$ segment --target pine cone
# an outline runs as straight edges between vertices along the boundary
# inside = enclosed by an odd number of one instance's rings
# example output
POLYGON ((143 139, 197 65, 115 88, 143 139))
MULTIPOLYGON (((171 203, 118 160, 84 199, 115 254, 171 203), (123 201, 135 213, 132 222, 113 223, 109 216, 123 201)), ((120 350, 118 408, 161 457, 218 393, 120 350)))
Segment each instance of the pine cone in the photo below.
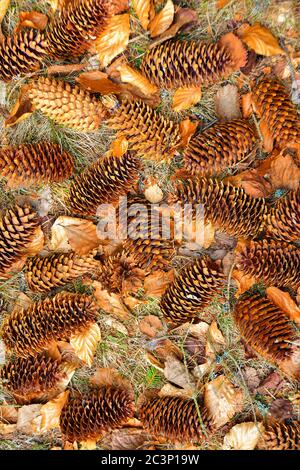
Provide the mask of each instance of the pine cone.
POLYGON ((104 289, 108 290, 109 292, 122 293, 125 295, 138 292, 137 291, 142 287, 145 276, 145 272, 138 265, 134 258, 124 253, 120 253, 109 257, 103 262, 100 275, 98 279, 101 283, 104 289))
POLYGON ((164 316, 169 321, 176 324, 180 324, 192 321, 194 318, 197 323, 199 313, 212 302, 213 298, 221 291, 224 285, 224 276, 219 266, 206 256, 204 256, 185 267, 175 279, 168 287, 161 299, 160 306, 164 316))
POLYGON ((175 152, 181 143, 180 125, 169 120, 142 101, 128 101, 124 100, 116 112, 107 122, 111 128, 118 131, 117 137, 124 136, 129 142, 130 148, 136 151, 138 155, 145 158, 159 161, 162 159, 171 159, 175 152))
POLYGON ((67 341, 72 335, 82 331, 95 321, 97 314, 97 307, 88 296, 78 294, 60 293, 51 299, 47 298, 44 300, 33 304, 26 309, 17 310, 5 319, 2 326, 2 337, 4 342, 8 349, 14 351, 18 356, 25 357, 28 355, 34 355, 46 349, 54 341, 64 340, 67 341))
POLYGON ((25 262, 25 258, 28 247, 40 229, 38 222, 38 215, 30 207, 26 206, 22 208, 16 205, 15 207, 6 211, 0 221, 0 277, 4 276, 6 277, 10 272, 14 272, 16 269, 21 270, 23 265, 25 262))
POLYGON ((72 86, 68 83, 61 80, 56 80, 52 78, 41 77, 37 80, 32 82, 29 86, 28 93, 28 98, 30 99, 34 109, 39 110, 57 123, 75 130, 85 132, 94 131, 98 129, 107 112, 98 98, 81 89, 78 85, 72 86))
POLYGON ((99 440, 105 432, 118 427, 125 423, 129 418, 133 417, 134 411, 134 402, 131 390, 114 386, 107 386, 91 392, 87 395, 83 395, 77 394, 73 397, 69 399, 63 408, 60 418, 60 425, 61 431, 67 441, 71 442, 91 439, 92 440, 99 440))
POLYGON ((37 357, 18 358, 5 364, 0 371, 0 378, 5 389, 12 394, 18 404, 40 403, 48 400, 59 393, 58 384, 66 377, 61 366, 61 362, 53 359, 44 355, 37 357))
POLYGON ((261 437, 258 443, 258 449, 265 450, 300 450, 300 425, 298 422, 294 421, 289 424, 285 424, 282 422, 277 422, 273 421, 265 424, 265 431, 261 437))
POLYGON ((204 175, 214 175, 234 166, 246 158, 253 149, 256 141, 256 133, 250 124, 246 120, 237 119, 232 121, 224 123, 218 123, 202 133, 192 138, 185 150, 184 155, 184 166, 191 174, 204 175))
POLYGON ((188 442, 200 442, 209 432, 209 423, 207 410, 199 403, 197 407, 193 399, 188 399, 177 396, 163 396, 161 397, 151 393, 150 396, 146 396, 142 398, 139 409, 139 415, 144 427, 154 435, 161 435, 173 441, 188 442))
POLYGON ((81 55, 88 49, 95 39, 106 27, 109 19, 116 10, 116 4, 121 3, 117 1, 113 2, 110 0, 72 0, 67 2, 63 7, 61 13, 57 16, 49 27, 48 38, 48 51, 53 57, 62 59, 72 57, 76 57, 81 55))
POLYGON ((204 209, 204 218, 214 224, 221 230, 231 235, 242 237, 256 237, 263 229, 266 213, 266 206, 263 198, 254 198, 249 195, 240 187, 235 187, 229 183, 225 183, 212 179, 199 178, 188 180, 177 185, 175 192, 170 198, 170 202, 184 204, 203 205, 204 209))
POLYGON ((31 259, 27 262, 25 274, 27 283, 30 290, 34 292, 48 292, 57 287, 63 286, 84 275, 93 273, 100 265, 99 261, 93 259, 96 253, 95 251, 85 255, 79 255, 74 252, 66 253, 56 253, 45 257, 37 256, 31 259))
POLYGON ((41 61, 46 57, 46 51, 47 43, 42 32, 31 29, 26 29, 12 35, 12 36, 3 38, 0 42, 0 80, 8 82, 14 77, 30 73, 39 69, 41 61))
POLYGON ((240 330, 241 335, 251 348, 271 363, 276 365, 287 374, 296 377, 300 378, 300 371, 299 358, 296 357, 297 353, 295 348, 296 334, 288 317, 274 304, 268 299, 257 294, 247 294, 238 301, 235 309, 234 316, 236 323, 240 330))
POLYGON ((246 52, 240 40, 232 34, 224 36, 217 44, 209 44, 198 41, 166 41, 152 48, 144 55, 142 63, 142 73, 148 78, 150 82, 156 85, 167 89, 180 87, 199 86, 203 84, 209 85, 229 76, 232 72, 237 70, 245 64, 246 60, 246 52))
POLYGON ((274 146, 283 149, 295 143, 300 144, 300 118, 297 112, 296 106, 292 103, 285 87, 275 79, 264 78, 257 84, 252 93, 252 103, 255 111, 261 119, 260 126, 271 136, 274 141, 274 146))
POLYGON ((130 153, 127 153, 120 157, 108 156, 100 159, 90 167, 88 168, 75 180, 70 189, 69 202, 69 206, 75 213, 87 215, 96 215, 97 208, 101 204, 114 204, 118 202, 120 197, 125 196, 133 187, 137 183, 139 176, 140 160, 130 153))
POLYGON ((296 191, 290 192, 287 196, 279 200, 276 205, 271 208, 268 213, 267 218, 266 236, 281 241, 292 242, 300 239, 300 188, 296 191))
POLYGON ((300 280, 299 276, 300 268, 300 249, 294 246, 283 242, 281 243, 263 240, 258 242, 251 241, 249 245, 238 248, 236 267, 248 275, 255 277, 257 281, 263 278, 265 285, 273 285, 279 287, 289 287, 297 290, 300 285, 300 280))
POLYGON ((42 142, 35 144, 27 144, 16 147, 7 147, 0 150, 0 168, 1 176, 6 178, 11 187, 26 187, 40 183, 59 182, 70 177, 73 173, 74 163, 73 157, 67 152, 63 151, 59 145, 48 142, 42 142))

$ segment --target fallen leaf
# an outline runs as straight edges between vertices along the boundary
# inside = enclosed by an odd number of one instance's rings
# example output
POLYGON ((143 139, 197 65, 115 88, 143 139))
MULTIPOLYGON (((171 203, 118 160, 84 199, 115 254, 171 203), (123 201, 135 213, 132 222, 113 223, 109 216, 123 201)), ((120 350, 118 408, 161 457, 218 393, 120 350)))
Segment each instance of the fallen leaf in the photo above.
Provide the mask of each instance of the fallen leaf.
POLYGON ((261 435, 264 431, 264 427, 262 423, 247 422, 238 424, 232 427, 229 432, 225 435, 223 443, 223 450, 253 450, 256 446, 261 435))
POLYGON ((93 360, 98 344, 101 340, 101 332, 98 323, 93 323, 86 329, 82 332, 71 336, 70 340, 70 344, 74 349, 76 355, 90 367, 92 366, 93 360))
POLYGON ((243 375, 248 388, 251 392, 254 392, 256 390, 260 383, 260 380, 258 376, 257 371, 254 367, 245 367, 244 372, 243 370, 243 375))
POLYGON ((249 195, 255 198, 259 198, 263 197, 264 198, 269 197, 273 192, 272 184, 259 173, 258 169, 251 169, 231 177, 225 179, 235 186, 241 186, 245 191, 249 195))
POLYGON ((132 0, 132 5, 135 12, 144 30, 147 30, 149 25, 150 19, 151 6, 152 0, 132 0))
POLYGON ((8 434, 12 434, 16 432, 17 430, 17 425, 15 424, 8 424, 0 423, 0 436, 3 435, 3 436, 8 434))
POLYGON ((188 109, 197 103, 201 100, 202 93, 201 88, 197 87, 179 87, 176 91, 173 97, 172 108, 174 111, 179 112, 188 109))
POLYGON ((255 277, 248 275, 236 269, 232 271, 232 276, 233 278, 236 282, 238 289, 236 293, 237 298, 238 297, 252 287, 256 282, 256 281, 255 277))
POLYGON ((216 8, 219 9, 223 8, 228 5, 231 1, 232 0, 217 0, 216 3, 216 8))
POLYGON ((11 0, 1 0, 0 5, 0 23, 2 23, 4 16, 5 16, 8 9, 10 5, 11 0))
POLYGON ((115 140, 114 140, 110 147, 110 154, 116 157, 120 157, 124 155, 127 152, 128 148, 128 141, 125 137, 121 137, 115 140))
POLYGON ((27 309, 33 302, 33 300, 23 292, 19 292, 17 295, 17 296, 14 303, 14 307, 12 311, 12 313, 16 313, 16 312, 21 310, 22 309, 27 309))
POLYGON ((48 23, 48 18, 46 15, 36 11, 21 11, 19 14, 19 22, 16 28, 16 32, 20 31, 24 28, 28 27, 36 29, 43 31, 46 27, 48 23))
POLYGON ((115 430, 109 438, 109 442, 108 447, 112 450, 117 451, 138 450, 142 449, 144 444, 151 440, 151 436, 141 429, 129 428, 122 428, 124 429, 115 430))
POLYGON ((55 398, 44 405, 40 409, 39 415, 34 421, 35 429, 37 433, 43 433, 55 428, 58 428, 59 426, 60 415, 63 408, 68 399, 70 391, 64 391, 55 398))
POLYGON ((149 297, 161 297, 167 288, 170 283, 174 280, 174 270, 166 272, 162 271, 156 271, 155 273, 148 275, 145 279, 144 285, 145 295, 149 297))
POLYGON ((41 252, 42 249, 44 245, 45 239, 44 234, 40 226, 35 231, 34 236, 30 243, 27 244, 26 247, 24 254, 27 256, 34 256, 41 252))
POLYGON ((64 65, 58 64, 52 65, 48 67, 47 68, 47 75, 57 75, 55 74, 67 75, 80 71, 89 66, 89 62, 82 62, 84 63, 74 64, 62 64, 64 65))
POLYGON ((102 72, 97 70, 85 72, 77 76, 76 80, 80 85, 82 87, 89 91, 97 93, 101 93, 103 95, 108 95, 112 93, 117 94, 124 92, 123 86, 119 84, 114 82, 108 77, 107 73, 102 72))
POLYGON ((236 413, 241 411, 243 408, 244 395, 242 390, 235 387, 226 377, 221 375, 205 385, 204 404, 210 415, 213 425, 219 428, 227 423, 236 413))
POLYGON ((38 199, 38 204, 37 211, 40 217, 46 217, 49 213, 52 207, 53 203, 53 201, 51 189, 49 186, 45 186, 41 192, 39 192, 38 199))
POLYGON ((129 381, 122 377, 115 369, 106 367, 106 368, 101 367, 103 368, 98 368, 93 376, 90 380, 91 384, 92 384, 98 387, 108 386, 112 386, 113 385, 123 387, 127 387, 131 388, 129 381))
POLYGON ((188 145, 189 142, 191 138, 195 133, 197 129, 198 126, 198 122, 193 122, 189 119, 186 119, 180 122, 180 132, 182 140, 181 143, 181 147, 183 148, 188 145))
MULTIPOLYGON (((140 300, 130 295, 128 296, 123 296, 123 302, 127 308, 131 311, 135 309, 137 307, 143 304, 148 303, 144 300, 140 300)), ((123 293, 124 295, 124 292, 123 293)))
POLYGON ((267 177, 271 184, 273 189, 283 188, 291 190, 297 190, 300 183, 300 167, 297 161, 297 157, 292 149, 286 149, 282 151, 275 150, 256 170, 257 173, 262 176, 267 177))
POLYGON ((16 424, 18 419, 18 409, 13 405, 8 404, 4 401, 0 406, 0 423, 11 424, 16 424))
POLYGON ((163 33, 155 40, 154 40, 150 46, 150 48, 154 47, 159 44, 175 36, 181 28, 190 26, 195 24, 198 20, 198 15, 196 11, 188 8, 179 8, 175 13, 173 25, 163 33))
POLYGON ((21 88, 20 93, 14 106, 10 113, 6 118, 4 123, 4 127, 9 127, 13 126, 26 119, 34 112, 34 107, 28 97, 27 98, 28 86, 26 85, 21 88))
POLYGON ((95 48, 97 52, 100 63, 102 67, 106 67, 115 57, 123 52, 127 47, 129 39, 130 33, 130 15, 127 13, 120 15, 115 15, 110 18, 108 23, 105 29, 95 41, 95 48))
POLYGON ((156 94, 158 90, 157 86, 150 83, 150 81, 137 70, 131 67, 125 63, 119 63, 116 67, 112 69, 119 73, 121 82, 124 83, 130 84, 139 89, 142 94, 146 97, 150 97, 151 95, 156 94))
POLYGON ((25 405, 20 408, 18 412, 17 429, 20 432, 31 435, 36 433, 35 423, 35 419, 37 419, 40 415, 40 411, 43 405, 39 404, 33 404, 31 405, 25 405))
POLYGON ((49 243, 49 249, 56 251, 70 251, 72 250, 79 254, 86 254, 93 249, 99 246, 100 241, 97 235, 97 226, 88 220, 64 216, 59 216, 51 228, 51 239, 49 243))
POLYGON ((245 23, 237 31, 237 35, 246 43, 249 48, 254 50, 257 54, 267 56, 271 56, 281 54, 285 54, 284 50, 280 47, 278 41, 269 29, 259 23, 255 23, 252 25, 245 23))
POLYGON ((153 315, 148 315, 141 320, 139 324, 139 328, 142 333, 152 338, 154 338, 158 336, 164 329, 163 325, 161 321, 157 316, 153 315))
POLYGON ((207 335, 206 352, 206 357, 209 357, 214 359, 216 354, 220 353, 226 344, 225 339, 222 333, 218 327, 217 322, 214 320, 211 324, 208 329, 207 335))
POLYGON ((164 371, 164 375, 167 380, 180 387, 184 389, 193 390, 195 385, 192 383, 190 375, 187 368, 185 364, 178 359, 174 357, 167 357, 165 364, 164 371))
POLYGON ((102 288, 102 285, 98 281, 94 281, 91 285, 95 288, 94 295, 97 305, 106 312, 110 313, 116 317, 121 320, 129 320, 131 317, 130 313, 128 309, 124 304, 122 300, 122 296, 120 294, 110 293, 102 288))
POLYGON ((241 113, 239 99, 239 92, 237 86, 228 84, 219 89, 216 95, 215 101, 216 111, 217 116, 223 121, 229 121, 235 119, 241 118, 241 113))
POLYGON ((260 384, 257 390, 258 392, 263 394, 268 390, 278 390, 278 389, 284 382, 284 381, 280 375, 276 372, 273 372, 267 376, 260 384))
POLYGON ((207 362, 205 351, 205 343, 204 338, 201 340, 193 335, 188 334, 184 341, 183 347, 187 355, 187 363, 193 367, 203 364, 207 362))
POLYGON ((266 290, 266 294, 269 299, 280 309, 289 316, 291 320, 300 325, 300 309, 292 298, 288 292, 285 292, 276 287, 268 287, 266 290))
POLYGON ((152 38, 158 36, 166 31, 172 24, 174 19, 175 9, 174 5, 172 0, 167 0, 167 1, 164 7, 150 22, 148 26, 149 31, 152 38))
POLYGON ((168 383, 163 386, 160 390, 158 394, 162 397, 163 396, 178 396, 186 398, 191 398, 194 394, 194 390, 192 389, 184 389, 176 387, 173 385, 168 383))
POLYGON ((291 401, 283 398, 276 398, 272 403, 269 409, 269 413, 278 421, 284 421, 292 418, 293 412, 293 406, 291 401))
POLYGON ((129 332, 125 325, 111 317, 108 316, 101 319, 102 323, 107 327, 117 331, 125 336, 129 336, 129 332))

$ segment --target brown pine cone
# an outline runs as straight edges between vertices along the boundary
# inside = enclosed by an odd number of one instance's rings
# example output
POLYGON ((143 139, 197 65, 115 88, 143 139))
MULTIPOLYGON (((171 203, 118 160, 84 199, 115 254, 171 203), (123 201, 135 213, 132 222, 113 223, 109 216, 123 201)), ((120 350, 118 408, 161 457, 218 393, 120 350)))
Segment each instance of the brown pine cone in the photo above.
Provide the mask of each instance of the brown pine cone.
POLYGON ((64 3, 60 15, 57 15, 49 26, 48 38, 48 52, 55 58, 62 58, 76 57, 82 55, 88 49, 95 39, 106 27, 109 19, 117 10, 118 3, 120 4, 123 2, 117 0, 114 2, 110 0, 73 0, 64 3))
POLYGON ((273 285, 279 287, 289 287, 297 290, 300 285, 300 249, 292 245, 283 242, 279 243, 278 242, 262 240, 257 242, 251 241, 249 245, 238 248, 237 255, 236 268, 253 277, 258 281, 262 279, 266 285, 273 285))
POLYGON ((96 250, 86 255, 79 255, 74 252, 66 253, 56 253, 45 257, 39 256, 29 259, 26 265, 25 277, 30 290, 34 292, 48 292, 55 288, 65 285, 86 274, 91 274, 100 267, 100 262, 94 259, 96 252, 96 250))
POLYGON ((8 82, 14 77, 24 75, 37 70, 40 68, 41 62, 46 56, 46 51, 47 43, 44 35, 42 32, 31 29, 25 29, 8 37, 4 37, 0 42, 0 80, 8 82))
POLYGON ((285 424, 281 422, 272 421, 264 425, 265 431, 261 437, 258 443, 258 449, 265 450, 300 450, 300 425, 298 422, 294 421, 289 424, 285 424))
POLYGON ((65 439, 70 442, 88 440, 99 440, 105 432, 119 427, 134 415, 134 403, 133 394, 130 389, 123 388, 112 385, 100 388, 99 390, 95 390, 86 395, 77 394, 69 398, 62 410, 60 418, 60 427, 65 439))
POLYGON ((229 122, 223 123, 218 123, 202 133, 197 135, 191 139, 184 153, 184 167, 192 174, 202 176, 206 175, 211 176, 220 173, 228 168, 236 165, 247 157, 253 149, 257 140, 255 131, 247 121, 240 119, 236 119, 229 122))
POLYGON ((198 316, 201 311, 210 304, 215 296, 221 291, 224 286, 224 275, 219 266, 208 257, 206 256, 197 259, 182 270, 172 283, 168 287, 161 299, 160 306, 165 319, 175 324, 180 324, 194 320, 195 322, 200 321, 198 316))
POLYGON ((70 188, 69 203, 70 208, 76 213, 86 215, 96 215, 98 206, 102 204, 114 204, 118 202, 120 197, 124 196, 131 190, 137 182, 139 177, 139 170, 141 166, 140 160, 130 153, 127 153, 120 157, 108 156, 100 159, 90 167, 85 170, 73 183, 70 188))
POLYGON ((180 182, 177 186, 174 193, 170 198, 170 202, 182 204, 191 204, 195 206, 199 205, 199 209, 203 205, 205 220, 209 221, 223 231, 231 235, 242 237, 255 237, 263 230, 266 216, 266 207, 264 198, 254 198, 247 194, 243 188, 234 186, 229 183, 225 183, 214 179, 199 178, 197 179, 189 179, 184 182, 180 182))
POLYGON ((267 215, 266 233, 266 237, 272 238, 276 240, 282 240, 288 242, 292 242, 300 239, 300 188, 296 191, 291 192, 285 197, 280 199, 269 211, 267 215))
POLYGON ((34 109, 39 110, 58 124, 71 128, 78 131, 88 132, 97 130, 100 126, 107 113, 107 111, 99 100, 88 92, 83 90, 78 85, 72 86, 67 82, 60 80, 56 80, 52 78, 40 77, 39 79, 31 82, 28 89, 27 95, 31 102, 34 109))
POLYGON ((188 442, 199 442, 205 438, 210 431, 210 427, 207 410, 198 402, 198 407, 194 400, 177 396, 159 396, 153 393, 141 398, 139 409, 139 416, 145 428, 154 435, 161 435, 173 441, 188 442))
POLYGON ((124 253, 120 253, 109 257, 102 263, 101 272, 98 278, 104 288, 110 292, 121 293, 125 295, 132 293, 136 293, 142 286, 145 275, 144 269, 140 269, 134 258, 124 253))
POLYGON ((17 147, 8 147, 0 149, 0 168, 1 176, 5 178, 11 187, 26 187, 39 184, 39 183, 60 182, 68 178, 72 175, 74 167, 74 158, 67 152, 62 150, 60 145, 49 142, 41 142, 34 144, 24 144, 17 147))
POLYGON ((251 348, 271 363, 277 366, 288 375, 300 378, 300 362, 295 345, 297 337, 289 318, 274 304, 266 298, 258 294, 249 293, 243 296, 238 302, 235 309, 234 317, 242 337, 251 348))
POLYGON ((11 209, 6 210, 0 222, 0 277, 4 276, 4 277, 17 270, 21 270, 26 260, 26 253, 30 244, 40 230, 37 213, 32 210, 29 206, 21 207, 17 205, 11 209))
POLYGON ((163 159, 171 159, 177 149, 181 144, 182 137, 181 137, 179 124, 171 121, 153 109, 142 101, 128 101, 124 100, 116 112, 107 122, 111 128, 118 131, 117 137, 123 136, 128 140, 130 148, 138 153, 138 155, 147 159, 151 159, 159 161, 163 159))
POLYGON ((58 385, 66 377, 59 360, 55 360, 45 355, 41 355, 35 358, 31 356, 24 358, 19 357, 12 361, 7 362, 0 371, 0 377, 3 386, 8 392, 12 394, 18 404, 40 403, 49 400, 59 393, 58 385))
POLYGON ((254 110, 261 119, 260 126, 263 134, 267 133, 272 139, 275 147, 283 149, 290 146, 295 143, 300 144, 300 118, 297 112, 297 108, 292 102, 284 85, 275 79, 269 78, 263 78, 254 88, 252 94, 252 105, 254 110))
POLYGON ((69 340, 72 335, 82 331, 89 327, 91 323, 95 322, 97 314, 97 307, 89 297, 85 295, 64 293, 60 293, 51 299, 49 298, 31 305, 26 309, 17 310, 5 319, 2 325, 2 336, 4 343, 8 349, 15 352, 18 356, 25 357, 28 355, 34 355, 46 349, 54 341, 65 340, 69 340))
POLYGON ((148 78, 150 82, 156 85, 167 89, 180 87, 199 86, 203 84, 208 85, 227 77, 233 72, 246 64, 246 52, 241 42, 237 37, 231 33, 224 36, 218 43, 212 44, 196 41, 166 41, 152 48, 144 55, 142 65, 142 73, 148 78))

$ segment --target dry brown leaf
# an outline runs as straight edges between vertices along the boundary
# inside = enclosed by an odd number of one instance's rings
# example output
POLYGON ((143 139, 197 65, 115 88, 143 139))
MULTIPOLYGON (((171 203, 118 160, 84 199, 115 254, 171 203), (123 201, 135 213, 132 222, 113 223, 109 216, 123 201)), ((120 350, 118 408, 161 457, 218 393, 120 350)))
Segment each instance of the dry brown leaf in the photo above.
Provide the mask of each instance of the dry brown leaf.
POLYGON ((102 323, 108 328, 115 330, 120 333, 124 335, 124 336, 128 336, 129 334, 129 332, 125 325, 118 321, 113 318, 113 317, 108 316, 101 319, 102 323))
POLYGON ((228 5, 231 1, 232 0, 217 0, 216 3, 216 8, 219 9, 223 8, 228 5))
POLYGON ((200 101, 202 94, 201 88, 197 87, 179 87, 176 91, 173 97, 172 108, 174 111, 179 112, 188 109, 200 101))
POLYGON ((246 193, 255 198, 259 198, 263 197, 266 198, 272 194, 273 190, 271 183, 267 180, 259 173, 258 169, 250 169, 231 177, 226 178, 225 180, 236 186, 242 186, 246 193))
POLYGON ((43 31, 46 27, 48 23, 48 18, 46 15, 36 11, 21 11, 19 15, 19 22, 16 28, 16 33, 24 28, 28 27, 36 29, 43 31))
POLYGON ((164 7, 150 22, 148 26, 149 31, 152 38, 156 37, 168 30, 172 24, 174 19, 175 9, 174 5, 172 0, 168 0, 164 7))
POLYGON ((262 393, 260 394, 265 394, 267 390, 273 390, 271 389, 278 391, 284 383, 284 381, 280 375, 276 372, 273 372, 267 376, 261 383, 257 390, 257 392, 262 393))
POLYGON ((33 302, 33 300, 23 292, 19 292, 15 300, 14 307, 12 313, 14 313, 24 308, 25 309, 27 309, 33 302))
POLYGON ((191 119, 186 119, 180 122, 180 131, 182 139, 181 147, 183 147, 187 146, 191 138, 195 133, 198 126, 198 122, 193 122, 189 120, 191 119))
POLYGON ((90 221, 83 219, 64 216, 59 216, 51 228, 51 239, 49 245, 49 249, 56 251, 68 251, 72 250, 79 254, 86 254, 93 249, 99 246, 100 241, 97 235, 97 226, 90 221))
POLYGON ((137 16, 141 23, 142 27, 147 31, 148 27, 150 21, 150 17, 152 5, 152 0, 132 0, 132 5, 135 12, 137 16))
POLYGON ((35 420, 39 418, 42 405, 38 404, 34 404, 30 405, 26 405, 21 407, 18 412, 17 430, 25 434, 29 434, 29 435, 37 433, 35 425, 35 420))
POLYGON ((238 36, 246 43, 249 48, 254 50, 257 54, 267 56, 271 56, 281 54, 285 54, 284 50, 280 46, 277 40, 269 29, 259 23, 251 25, 244 23, 237 31, 238 36))
POLYGON ((95 450, 97 447, 97 440, 90 439, 85 441, 80 441, 80 450, 95 450))
POLYGON ((123 303, 121 295, 113 293, 110 294, 108 291, 103 289, 101 283, 94 281, 92 285, 95 288, 94 295, 97 305, 102 309, 108 313, 110 313, 116 317, 121 320, 129 320, 131 317, 130 313, 127 307, 123 303))
POLYGON ((261 435, 265 431, 262 423, 247 422, 238 424, 231 428, 231 430, 225 435, 223 445, 223 450, 253 450, 256 446, 261 435))
POLYGON ((62 409, 67 401, 69 396, 70 391, 65 391, 60 394, 54 399, 50 401, 41 407, 38 417, 34 421, 35 431, 38 433, 43 433, 55 428, 59 427, 59 422, 60 416, 62 409))
POLYGON ((16 432, 17 430, 17 425, 15 424, 8 424, 0 423, 0 436, 3 435, 3 436, 8 434, 12 434, 16 432))
POLYGON ((174 271, 172 270, 168 272, 158 271, 146 277, 144 285, 145 295, 149 297, 161 297, 167 288, 170 283, 174 280, 174 271))
POLYGON ((260 175, 268 178, 274 191, 279 188, 284 188, 292 190, 297 190, 300 182, 300 167, 297 163, 297 156, 293 154, 293 150, 289 149, 281 151, 274 150, 270 156, 255 170, 260 175))
POLYGON ((178 396, 186 398, 190 398, 194 395, 194 390, 192 389, 184 389, 176 387, 174 385, 167 383, 169 384, 166 384, 161 388, 159 392, 159 396, 178 396))
POLYGON ((192 382, 190 375, 187 368, 185 364, 175 357, 170 356, 165 360, 164 374, 165 378, 172 383, 184 389, 190 390, 194 390, 195 386, 192 382))
POLYGON ((256 281, 255 277, 246 274, 236 269, 232 271, 232 276, 233 278, 236 282, 238 289, 236 293, 237 297, 248 290, 249 289, 256 283, 256 281))
POLYGON ((124 155, 127 152, 128 148, 128 141, 125 137, 121 137, 113 141, 110 147, 110 154, 116 157, 120 157, 124 155))
POLYGON ((101 340, 101 332, 98 324, 94 322, 91 326, 82 332, 72 336, 71 335, 70 344, 74 349, 76 355, 90 367, 92 366, 93 360, 98 344, 101 340))
POLYGON ((1 0, 0 3, 0 23, 2 23, 2 21, 10 5, 11 0, 1 0))
POLYGON ((57 64, 47 67, 47 75, 57 75, 55 74, 67 75, 80 71, 89 66, 89 62, 82 62, 84 63, 74 64, 69 64, 57 65, 57 64))
POLYGON ((99 59, 102 67, 106 67, 115 57, 123 52, 127 47, 129 39, 130 33, 130 15, 127 13, 120 15, 115 15, 111 17, 108 24, 106 28, 96 40, 95 43, 95 48, 98 54, 99 59))
POLYGON ((80 85, 82 87, 92 92, 100 93, 103 95, 110 95, 111 93, 118 94, 124 92, 122 85, 116 83, 111 80, 106 73, 96 70, 85 72, 77 76, 76 80, 80 85))
POLYGON ((8 404, 4 401, 0 406, 0 423, 9 424, 16 424, 18 419, 18 409, 13 405, 8 404))
POLYGON ((260 383, 260 380, 258 376, 257 371, 254 367, 245 367, 243 374, 245 381, 249 390, 252 392, 256 391, 260 383))
POLYGON ((224 121, 228 121, 239 118, 241 117, 241 113, 239 99, 239 92, 237 86, 231 84, 227 84, 219 89, 216 95, 215 102, 216 109, 216 113, 219 118, 224 121))
POLYGON ((225 344, 225 339, 222 333, 218 327, 217 322, 214 320, 211 324, 208 329, 207 335, 206 354, 207 357, 211 357, 214 356, 221 351, 224 347, 226 343, 225 344))
POLYGON ((112 450, 116 451, 117 450, 121 451, 142 449, 144 444, 151 440, 151 436, 141 429, 129 428, 122 428, 124 429, 115 430, 112 434, 109 439, 108 447, 112 450))
POLYGON ((151 97, 151 95, 156 94, 158 90, 157 86, 151 84, 147 78, 143 76, 140 72, 125 63, 121 63, 116 66, 114 70, 119 73, 121 82, 129 84, 139 89, 142 94, 146 97, 151 97))
POLYGON ((34 108, 31 102, 27 97, 28 87, 24 85, 21 89, 19 96, 11 112, 6 118, 4 123, 4 127, 9 127, 13 126, 22 121, 28 118, 33 112, 34 108))
POLYGON ((291 401, 287 399, 281 398, 276 398, 272 403, 269 409, 269 413, 270 413, 272 417, 276 419, 276 421, 284 421, 292 418, 293 412, 293 406, 291 401))
POLYGON ((39 253, 40 253, 43 248, 45 240, 44 234, 41 228, 39 226, 35 231, 34 236, 31 242, 26 245, 26 249, 25 254, 27 256, 34 256, 39 253))
POLYGON ((292 298, 288 292, 285 292, 276 287, 268 287, 266 290, 266 294, 269 299, 279 307, 282 311, 288 315, 290 319, 296 323, 300 324, 300 309, 292 298))
POLYGON ((235 387, 226 377, 221 375, 205 385, 204 403, 211 417, 213 424, 218 428, 226 424, 237 412, 241 411, 243 407, 244 395, 242 390, 235 387))
POLYGON ((143 304, 148 303, 144 300, 141 300, 134 297, 132 295, 124 296, 124 291, 123 293, 123 302, 127 308, 131 311, 135 309, 137 307, 143 304))
POLYGON ((198 15, 196 11, 188 8, 179 8, 176 12, 174 17, 174 21, 171 27, 163 33, 155 40, 154 40, 150 46, 150 48, 154 47, 159 44, 169 39, 174 37, 180 29, 184 27, 186 28, 193 24, 195 24, 198 20, 198 15))
POLYGON ((157 316, 153 315, 148 315, 141 320, 139 324, 139 328, 142 333, 152 338, 154 338, 158 336, 164 329, 163 325, 161 321, 157 316))

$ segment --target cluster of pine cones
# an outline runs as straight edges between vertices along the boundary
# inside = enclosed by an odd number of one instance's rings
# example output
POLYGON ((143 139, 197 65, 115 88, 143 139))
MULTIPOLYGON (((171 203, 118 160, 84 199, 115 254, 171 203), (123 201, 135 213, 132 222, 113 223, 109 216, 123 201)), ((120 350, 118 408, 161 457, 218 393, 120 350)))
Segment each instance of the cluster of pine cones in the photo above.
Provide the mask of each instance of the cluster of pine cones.
MULTIPOLYGON (((162 211, 157 206, 154 212, 159 228, 153 233, 152 205, 143 192, 144 159, 169 160, 182 148, 183 166, 189 176, 177 182, 164 198, 169 204, 190 205, 194 210, 200 203, 204 209, 204 224, 210 223, 218 230, 243 241, 236 249, 236 267, 242 275, 251 276, 257 283, 289 290, 293 295, 300 287, 300 251, 297 242, 300 238, 300 189, 291 192, 275 201, 252 197, 242 188, 222 179, 223 171, 245 160, 259 142, 256 128, 249 119, 236 119, 226 123, 217 123, 184 143, 180 126, 140 99, 122 99, 111 109, 106 107, 98 96, 62 80, 41 77, 29 81, 25 96, 32 109, 40 111, 58 124, 82 132, 94 132, 104 123, 127 141, 128 147, 119 154, 112 150, 85 169, 70 182, 65 206, 69 214, 90 219, 96 217, 99 205, 110 204, 117 208, 120 197, 126 196, 129 209, 126 224, 132 228, 138 221, 140 230, 123 241, 108 256, 96 248, 82 255, 74 251, 45 253, 48 236, 43 219, 29 203, 17 202, 3 212, 0 223, 0 283, 22 272, 28 290, 40 299, 25 307, 16 307, 3 318, 1 335, 9 357, 0 372, 2 384, 17 404, 44 403, 62 393, 68 375, 82 364, 70 361, 62 354, 52 355, 53 347, 85 333, 99 318, 99 307, 92 295, 74 294, 67 289, 78 279, 93 278, 111 294, 138 295, 147 278, 156 273, 168 273, 182 243, 171 230, 170 237, 164 236, 162 211), (133 211, 137 204, 145 209, 142 218, 133 211)), ((60 429, 66 441, 100 440, 106 432, 126 424, 136 413, 147 432, 175 441, 199 443, 214 430, 209 414, 200 400, 146 393, 140 399, 136 410, 132 388, 125 380, 114 379, 83 393, 70 392, 60 413, 60 429)), ((45 33, 28 28, 3 39, 0 44, 0 79, 7 82, 38 70, 46 59, 63 60, 80 56, 86 52, 94 39, 105 29, 111 17, 126 10, 126 2, 115 0, 71 0, 51 22, 45 33)), ((144 57, 140 72, 154 85, 166 89, 216 83, 239 69, 229 48, 220 43, 210 44, 175 40, 164 42, 150 49, 144 57)), ((296 332, 290 316, 260 291, 253 289, 239 297, 234 309, 233 318, 242 338, 256 353, 292 380, 300 380, 300 363, 296 332)), ((160 311, 168 327, 175 328, 187 322, 197 322, 216 298, 220 299, 230 281, 220 262, 205 254, 188 263, 178 271, 161 296, 160 311)), ((75 157, 55 143, 44 141, 36 143, 24 143, 17 147, 3 146, 0 151, 0 173, 12 189, 64 182, 74 176, 75 157)), ((300 119, 285 87, 274 78, 261 78, 253 89, 253 107, 258 117, 268 125, 276 148, 300 143, 300 119)), ((268 449, 300 449, 299 423, 270 422, 266 424, 261 446, 268 449)), ((122 223, 120 212, 117 222, 122 223)))

